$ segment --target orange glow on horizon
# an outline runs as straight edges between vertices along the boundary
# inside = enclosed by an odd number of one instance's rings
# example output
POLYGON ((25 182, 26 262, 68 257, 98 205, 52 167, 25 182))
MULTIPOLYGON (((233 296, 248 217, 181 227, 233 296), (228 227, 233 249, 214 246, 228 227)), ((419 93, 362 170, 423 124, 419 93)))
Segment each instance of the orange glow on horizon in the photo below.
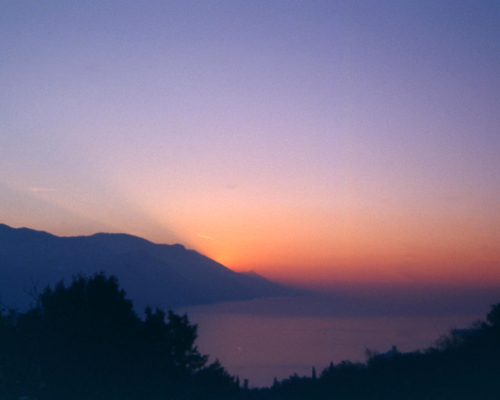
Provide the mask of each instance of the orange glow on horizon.
POLYGON ((0 14, 2 61, 0 94, 0 223, 70 236, 107 232, 132 234, 160 244, 181 244, 238 271, 252 270, 272 280, 306 286, 393 284, 487 285, 500 282, 500 112, 498 14, 488 2, 476 2, 474 9, 459 2, 398 2, 398 7, 374 7, 367 11, 364 2, 276 2, 228 1, 202 7, 190 2, 125 2, 118 12, 109 13, 109 2, 31 2, 10 1, 0 14))
POLYGON ((357 222, 352 220, 332 230, 318 221, 314 227, 299 228, 300 219, 282 225, 269 223, 252 231, 246 229, 239 234, 220 231, 212 236, 217 239, 195 243, 201 252, 233 270, 240 271, 252 270, 270 279, 296 285, 323 286, 340 283, 381 284, 385 283, 463 285, 500 284, 500 250, 495 242, 497 234, 490 234, 494 229, 483 222, 476 227, 467 221, 468 231, 463 228, 464 222, 445 219, 420 224, 406 217, 405 225, 386 220, 378 226, 367 220, 357 222), (244 236, 248 240, 237 240, 244 236))

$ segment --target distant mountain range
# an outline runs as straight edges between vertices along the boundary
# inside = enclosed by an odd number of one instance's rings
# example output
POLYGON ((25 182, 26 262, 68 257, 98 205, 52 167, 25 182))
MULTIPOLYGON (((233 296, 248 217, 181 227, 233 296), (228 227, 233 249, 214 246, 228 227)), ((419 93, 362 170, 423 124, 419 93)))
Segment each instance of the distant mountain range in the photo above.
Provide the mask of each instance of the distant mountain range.
POLYGON ((90 236, 60 237, 41 231, 24 228, 16 229, 0 223, 0 301, 4 306, 25 309, 35 300, 27 294, 35 288, 39 291, 63 279, 67 285, 73 276, 83 272, 88 276, 103 270, 107 276, 114 275, 118 277, 121 286, 127 293, 127 297, 133 301, 137 311, 141 313, 146 305, 168 309, 184 306, 229 301, 248 300, 261 297, 298 295, 301 291, 272 282, 255 273, 238 273, 193 250, 188 250, 180 244, 169 245, 153 243, 140 237, 124 234, 98 233, 90 236))

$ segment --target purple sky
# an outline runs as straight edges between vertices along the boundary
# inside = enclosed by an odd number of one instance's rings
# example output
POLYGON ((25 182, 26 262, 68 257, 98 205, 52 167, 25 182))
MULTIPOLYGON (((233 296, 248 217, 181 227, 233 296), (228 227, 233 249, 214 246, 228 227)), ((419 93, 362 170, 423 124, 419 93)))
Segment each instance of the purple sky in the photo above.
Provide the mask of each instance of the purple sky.
POLYGON ((146 1, 39 1, 3 0, 0 7, 0 222, 68 235, 90 234, 100 231, 133 233, 161 243, 181 242, 235 269, 254 269, 267 276, 290 281, 333 282, 366 280, 376 282, 465 282, 474 277, 477 282, 500 281, 500 4, 496 1, 146 1))

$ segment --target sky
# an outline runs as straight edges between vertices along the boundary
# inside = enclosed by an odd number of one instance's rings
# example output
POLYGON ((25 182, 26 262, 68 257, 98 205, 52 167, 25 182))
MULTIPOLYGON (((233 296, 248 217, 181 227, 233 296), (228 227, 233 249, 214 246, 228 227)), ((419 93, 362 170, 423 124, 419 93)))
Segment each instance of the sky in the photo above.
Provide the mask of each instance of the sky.
POLYGON ((500 5, 495 1, 297 1, 293 0, 129 1, 46 1, 0 0, 0 222, 16 227, 27 227, 65 236, 110 232, 130 233, 158 243, 182 243, 237 271, 252 270, 280 282, 323 288, 339 285, 440 285, 483 286, 500 285, 500 5))

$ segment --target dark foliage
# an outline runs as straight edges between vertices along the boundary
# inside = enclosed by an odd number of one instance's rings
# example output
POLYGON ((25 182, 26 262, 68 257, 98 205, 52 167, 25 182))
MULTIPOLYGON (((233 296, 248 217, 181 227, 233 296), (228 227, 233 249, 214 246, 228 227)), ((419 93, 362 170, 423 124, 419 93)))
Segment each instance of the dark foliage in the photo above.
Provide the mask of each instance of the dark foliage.
POLYGON ((84 400, 153 400, 158 399, 201 400, 297 400, 307 399, 361 400, 487 400, 500 398, 500 304, 492 307, 484 322, 478 322, 471 329, 453 330, 433 347, 423 351, 400 353, 395 348, 387 353, 367 352, 367 363, 342 362, 336 365, 332 363, 318 375, 313 367, 311 377, 292 376, 280 382, 276 378, 271 388, 248 389, 246 382, 240 389, 239 381, 227 373, 218 360, 206 366, 207 356, 201 355, 194 344, 197 336, 197 327, 188 323, 188 317, 146 308, 144 320, 139 318, 115 278, 98 274, 90 278, 79 276, 66 288, 62 282, 38 295, 36 307, 22 314, 1 309, 0 326, 0 399, 11 400, 25 396, 30 399, 49 400, 69 399, 84 400))
POLYGON ((222 366, 217 359, 215 362, 204 368, 199 370, 195 374, 193 388, 191 392, 191 398, 194 400, 227 400, 236 398, 240 389, 239 384, 222 366))
POLYGON ((79 276, 66 288, 61 281, 53 289, 49 287, 38 296, 37 306, 22 314, 3 312, 0 322, 0 399, 17 399, 21 396, 42 399, 110 399, 177 399, 199 398, 194 395, 196 385, 224 395, 234 387, 234 379, 217 363, 204 368, 208 357, 200 354, 194 345, 197 335, 197 326, 189 324, 188 317, 147 308, 143 321, 134 313, 132 302, 126 299, 124 291, 120 289, 116 278, 97 274, 90 278, 79 276), (218 377, 216 388, 203 380, 203 376, 218 377))
POLYGON ((299 377, 295 375, 280 382, 275 381, 271 388, 257 389, 250 392, 248 398, 263 400, 327 399, 334 400, 451 400, 500 399, 500 304, 493 306, 484 323, 478 323, 470 329, 451 331, 450 335, 440 340, 437 346, 426 350, 407 353, 401 353, 393 351, 383 354, 369 353, 369 360, 363 364, 344 361, 337 365, 331 364, 317 377, 299 377))

